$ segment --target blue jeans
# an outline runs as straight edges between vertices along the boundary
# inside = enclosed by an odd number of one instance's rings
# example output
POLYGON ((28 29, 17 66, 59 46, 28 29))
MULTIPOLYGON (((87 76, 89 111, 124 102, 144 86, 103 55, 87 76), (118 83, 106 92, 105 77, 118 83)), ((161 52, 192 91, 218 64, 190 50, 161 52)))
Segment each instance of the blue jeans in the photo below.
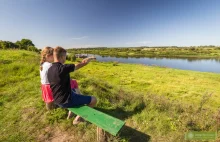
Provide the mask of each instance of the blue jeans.
POLYGON ((71 98, 68 103, 64 104, 57 104, 61 107, 64 108, 68 108, 76 106, 85 105, 86 103, 86 105, 90 104, 92 97, 90 96, 83 95, 77 94, 73 91, 72 90, 71 97, 71 98))

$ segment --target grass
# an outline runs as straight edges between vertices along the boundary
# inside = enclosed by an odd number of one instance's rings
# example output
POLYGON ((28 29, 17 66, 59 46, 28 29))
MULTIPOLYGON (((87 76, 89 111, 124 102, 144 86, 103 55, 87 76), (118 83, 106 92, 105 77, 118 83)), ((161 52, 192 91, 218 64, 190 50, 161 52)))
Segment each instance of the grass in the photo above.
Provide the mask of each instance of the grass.
MULTIPOLYGON (((140 65, 124 64, 113 62, 104 63, 96 62, 92 62, 85 67, 71 74, 71 77, 77 79, 81 92, 85 94, 96 96, 99 100, 96 108, 97 109, 125 121, 126 125, 121 131, 117 137, 109 135, 107 141, 120 141, 124 142, 129 141, 180 141, 184 141, 184 133, 190 130, 201 131, 215 131, 217 123, 215 118, 218 114, 218 103, 219 99, 218 95, 220 92, 219 84, 220 78, 219 74, 209 73, 203 73, 191 71, 185 71, 167 68, 155 67, 140 65)), ((39 71, 39 54, 27 51, 0 50, 0 137, 0 141, 51 141, 55 140, 66 141, 96 141, 96 126, 87 122, 73 127, 70 120, 66 120, 67 111, 63 109, 57 109, 50 111, 46 111, 44 104, 41 98, 39 71)))
POLYGON ((218 107, 219 98, 218 94, 220 94, 220 90, 219 86, 220 78, 219 74, 211 73, 205 73, 193 71, 185 71, 176 69, 168 68, 153 66, 140 65, 128 64, 120 64, 114 65, 117 63, 113 62, 103 63, 95 62, 78 71, 81 73, 87 74, 92 77, 97 78, 102 78, 103 80, 107 80, 111 83, 116 85, 126 90, 135 94, 136 93, 144 95, 149 94, 155 94, 165 96, 172 100, 176 100, 193 103, 197 103, 201 100, 203 95, 208 94, 212 94, 211 101, 212 103, 209 104, 209 106, 214 108, 218 107))

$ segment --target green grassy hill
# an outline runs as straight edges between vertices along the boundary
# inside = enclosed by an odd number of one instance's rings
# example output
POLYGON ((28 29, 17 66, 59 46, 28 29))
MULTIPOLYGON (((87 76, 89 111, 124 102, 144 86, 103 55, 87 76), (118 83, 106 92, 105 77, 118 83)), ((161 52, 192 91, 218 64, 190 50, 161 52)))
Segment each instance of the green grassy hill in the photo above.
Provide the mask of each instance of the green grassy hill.
MULTIPOLYGON (((79 84, 80 89, 83 94, 96 96, 98 99, 97 109, 125 121, 126 125, 121 131, 117 137, 108 136, 108 141, 161 141, 184 141, 184 133, 190 130, 201 131, 216 131, 216 117, 219 107, 220 81, 220 75, 212 73, 203 73, 191 71, 185 71, 167 68, 145 66, 140 65, 93 62, 75 73, 71 73, 71 77, 77 79, 79 84)), ((87 122, 74 126, 72 124, 72 120, 66 120, 67 111, 63 109, 58 109, 51 111, 46 111, 44 104, 41 97, 39 70, 39 61, 40 56, 36 53, 27 51, 15 50, 0 50, 0 141, 58 141, 80 141, 78 142, 96 141, 96 126, 87 122)))

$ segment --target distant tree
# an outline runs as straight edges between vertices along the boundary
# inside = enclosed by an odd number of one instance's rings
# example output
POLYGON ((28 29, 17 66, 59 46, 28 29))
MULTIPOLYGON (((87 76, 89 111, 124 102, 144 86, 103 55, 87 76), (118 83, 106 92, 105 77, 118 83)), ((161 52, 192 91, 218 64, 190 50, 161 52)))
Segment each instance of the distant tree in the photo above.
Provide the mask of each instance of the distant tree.
POLYGON ((35 46, 31 40, 29 39, 22 39, 20 42, 20 49, 23 49, 28 50, 28 47, 31 46, 35 46))
POLYGON ((4 41, 0 40, 0 49, 3 49, 2 44, 2 42, 4 41))
POLYGON ((188 49, 192 50, 196 50, 196 48, 195 47, 191 47, 188 49))
POLYGON ((67 55, 67 60, 72 61, 76 61, 76 57, 75 54, 72 53, 67 55))
POLYGON ((14 49, 18 48, 18 47, 15 43, 8 41, 6 41, 7 47, 7 48, 14 49))
POLYGON ((16 41, 15 43, 19 49, 22 49, 20 41, 16 41))
POLYGON ((39 49, 37 49, 31 40, 27 39, 23 39, 20 41, 16 41, 15 43, 8 41, 4 41, 0 40, 0 49, 23 49, 31 51, 40 52, 39 49))
POLYGON ((76 61, 76 57, 75 54, 72 54, 68 57, 70 57, 70 61, 76 61))
POLYGON ((28 45, 27 50, 32 51, 38 51, 38 49, 34 46, 29 46, 28 45))
POLYGON ((1 46, 2 50, 3 49, 16 48, 17 47, 13 42, 7 41, 2 41, 0 42, 1 46))
POLYGON ((1 47, 2 49, 6 49, 7 46, 5 42, 3 41, 1 41, 1 47))

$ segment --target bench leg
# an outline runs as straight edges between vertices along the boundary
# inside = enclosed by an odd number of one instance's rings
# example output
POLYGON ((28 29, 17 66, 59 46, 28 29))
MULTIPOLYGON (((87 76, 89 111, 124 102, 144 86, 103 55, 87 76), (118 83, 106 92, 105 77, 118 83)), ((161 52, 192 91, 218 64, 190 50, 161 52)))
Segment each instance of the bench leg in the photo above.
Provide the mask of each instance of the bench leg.
POLYGON ((106 135, 104 130, 98 127, 97 128, 97 142, 106 142, 106 135))

